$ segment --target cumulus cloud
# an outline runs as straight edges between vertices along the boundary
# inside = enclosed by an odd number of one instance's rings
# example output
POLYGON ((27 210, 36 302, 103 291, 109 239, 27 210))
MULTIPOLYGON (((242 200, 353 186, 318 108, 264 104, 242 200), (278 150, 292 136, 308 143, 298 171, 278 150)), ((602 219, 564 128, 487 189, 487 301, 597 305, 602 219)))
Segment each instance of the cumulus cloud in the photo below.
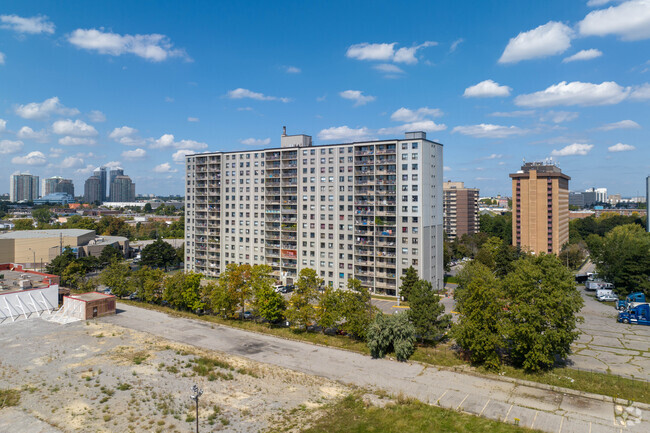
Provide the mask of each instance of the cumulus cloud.
POLYGON ((560 54, 567 50, 570 46, 573 33, 570 27, 562 23, 551 21, 546 24, 540 26, 530 31, 519 33, 516 37, 511 38, 502 55, 499 60, 499 63, 516 63, 520 61, 560 54))
POLYGON ((66 119, 57 121, 52 124, 52 130, 55 134, 62 135, 74 136, 79 137, 85 137, 96 136, 98 133, 96 129, 92 126, 78 119, 76 120, 66 119))
POLYGON ((67 108, 61 104, 58 97, 54 97, 47 99, 41 103, 34 102, 23 105, 18 105, 15 109, 15 113, 22 118, 29 119, 40 120, 45 119, 54 114, 65 116, 74 116, 80 113, 76 108, 67 108))
POLYGON ((602 56, 603 53, 597 49, 590 49, 586 50, 582 50, 577 53, 573 55, 563 59, 563 63, 567 63, 577 61, 590 60, 602 56))
POLYGON ((121 168, 122 165, 120 161, 109 161, 108 163, 102 164, 107 168, 121 168))
POLYGON ((2 119, 0 119, 0 132, 4 132, 6 129, 6 124, 7 124, 6 120, 2 119))
POLYGON ((38 166, 42 166, 46 164, 46 157, 42 152, 38 151, 33 151, 24 156, 17 156, 11 159, 12 164, 23 165, 38 166))
POLYGON ((231 99, 252 99, 262 101, 275 101, 277 100, 285 103, 290 102, 291 98, 269 96, 243 88, 237 88, 228 92, 226 96, 231 99))
POLYGON ((69 156, 64 159, 59 165, 60 167, 65 169, 80 168, 84 167, 84 162, 81 158, 73 156, 69 156))
POLYGON ((88 175, 92 173, 96 167, 95 165, 91 165, 89 164, 82 168, 75 170, 75 173, 81 175, 88 175))
POLYGON ((577 81, 568 83, 565 80, 559 83, 551 86, 544 90, 529 94, 520 95, 515 98, 515 104, 520 106, 533 107, 544 107, 560 105, 567 106, 577 105, 584 106, 610 105, 619 103, 628 97, 630 93, 630 88, 625 88, 612 81, 599 84, 587 83, 577 81))
POLYGON ((413 122, 423 120, 430 117, 439 117, 443 115, 443 113, 440 109, 436 108, 423 107, 413 110, 403 107, 402 107, 397 110, 391 114, 391 120, 401 122, 413 122))
POLYGON ((630 98, 636 100, 649 100, 650 98, 650 83, 646 83, 642 85, 634 88, 631 94, 630 93, 630 98))
POLYGON ((15 15, 0 15, 0 28, 11 30, 21 34, 41 34, 39 33, 53 34, 55 30, 55 27, 53 23, 49 21, 47 16, 38 16, 26 18, 15 15))
POLYGON ((22 150, 23 146, 23 142, 18 140, 14 141, 10 140, 0 140, 0 154, 11 154, 16 153, 22 150))
POLYGON ((452 171, 452 168, 448 166, 443 166, 443 171, 448 172, 448 171, 452 171))
POLYGON ((577 26, 579 33, 583 36, 598 36, 615 35, 624 40, 640 40, 650 38, 650 0, 631 0, 609 8, 590 12, 577 26))
POLYGON ((619 129, 640 129, 641 127, 637 122, 630 120, 622 120, 622 121, 611 123, 609 123, 597 128, 598 130, 607 131, 619 129))
POLYGON ((578 143, 574 143, 569 145, 568 145, 563 148, 558 150, 554 149, 551 153, 552 156, 583 156, 587 155, 594 146, 594 145, 590 144, 578 143))
POLYGON ((179 150, 175 152, 172 156, 172 160, 177 163, 184 164, 186 155, 188 155, 196 153, 195 151, 188 149, 179 149, 179 150))
POLYGON ((320 131, 318 135, 319 139, 326 141, 342 141, 349 142, 357 140, 363 140, 368 138, 371 132, 365 127, 354 129, 347 126, 341 126, 339 127, 331 127, 320 131))
POLYGON ((68 41, 78 48, 114 56, 118 56, 129 53, 154 62, 159 62, 176 57, 191 61, 191 59, 184 50, 174 48, 168 37, 160 34, 134 35, 122 35, 110 32, 106 32, 102 29, 77 29, 68 36, 68 41))
POLYGON ((382 128, 376 132, 380 135, 393 135, 400 134, 411 131, 420 131, 431 132, 440 131, 446 129, 446 125, 437 123, 430 118, 442 116, 443 112, 439 109, 435 108, 423 107, 413 110, 405 107, 402 107, 391 114, 391 120, 398 122, 407 122, 402 125, 392 127, 382 128))
POLYGON ((466 88, 463 95, 465 97, 506 97, 510 95, 511 88, 504 85, 500 85, 494 81, 490 79, 481 82, 473 86, 466 88))
POLYGON ((480 138, 505 138, 513 136, 524 135, 530 131, 514 126, 506 126, 490 124, 479 124, 475 125, 457 126, 453 128, 452 133, 458 133, 469 136, 480 138))
POLYGON ((49 157, 52 158, 57 158, 61 156, 63 152, 63 149, 59 148, 54 148, 52 147, 49 149, 50 153, 49 157))
POLYGON ((246 138, 248 139, 243 139, 239 140, 240 143, 245 145, 252 146, 266 146, 270 144, 271 143, 271 139, 270 138, 260 139, 250 138, 246 138))
POLYGON ((97 110, 93 110, 88 114, 88 118, 93 122, 100 123, 106 121, 106 116, 101 111, 97 110))
POLYGON ((621 0, 590 0, 588 1, 587 2, 587 6, 592 7, 596 7, 604 5, 613 1, 623 1, 621 0))
POLYGON ((21 139, 26 140, 32 140, 41 142, 45 142, 50 138, 45 130, 35 131, 31 128, 27 126, 23 126, 17 133, 16 136, 21 139))
POLYGON ((394 127, 382 128, 377 131, 377 134, 382 135, 394 135, 401 134, 405 132, 419 131, 430 132, 434 132, 444 130, 447 128, 445 124, 438 124, 431 120, 422 120, 408 123, 394 127))
POLYGON ((490 116, 497 117, 505 117, 509 118, 522 117, 526 117, 535 115, 537 113, 533 110, 515 110, 517 111, 505 112, 494 112, 490 114, 490 116))
POLYGON ((0 65, 4 65, 5 63, 5 54, 1 52, 0 53, 0 65))
POLYGON ((121 155, 124 159, 129 160, 136 160, 144 158, 146 156, 146 152, 145 150, 141 148, 136 148, 138 149, 123 151, 121 155))
POLYGON ((115 141, 124 145, 130 146, 143 145, 146 141, 137 136, 138 130, 134 128, 127 126, 120 127, 116 127, 109 135, 109 137, 115 141))
POLYGON ((363 92, 358 90, 347 90, 339 93, 340 97, 350 100, 355 101, 354 106, 359 106, 364 105, 375 100, 376 98, 370 95, 363 95, 363 92))
POLYGON ((421 44, 411 47, 406 47, 395 49, 396 43, 362 43, 353 45, 348 48, 346 55, 349 58, 360 60, 383 61, 390 61, 398 63, 414 64, 419 61, 415 56, 418 50, 428 47, 437 45, 437 42, 427 41, 421 44))
POLYGON ((297 74, 301 73, 301 69, 297 67, 293 66, 284 66, 284 71, 289 74, 297 74))
POLYGON ((185 140, 175 141, 174 135, 170 134, 163 134, 159 139, 153 140, 149 147, 153 149, 168 149, 172 148, 181 149, 185 149, 198 150, 205 149, 209 146, 206 143, 194 141, 195 140, 185 140))
POLYGON ((397 77, 406 72, 398 66, 393 64, 387 63, 382 63, 373 66, 374 69, 379 71, 385 74, 385 77, 397 77))
POLYGON ((608 147, 608 151, 611 152, 619 152, 632 151, 636 149, 636 146, 620 143, 615 144, 615 145, 608 147))
POLYGON ((74 146, 78 145, 91 146, 96 144, 96 140, 91 138, 83 137, 78 137, 66 136, 59 139, 58 143, 65 146, 74 146))
POLYGON ((579 117, 579 113, 575 112, 561 111, 555 111, 551 110, 541 116, 540 120, 545 121, 550 121, 554 123, 561 123, 574 120, 579 117))
POLYGON ((179 171, 176 169, 172 169, 170 163, 163 163, 154 167, 153 171, 156 173, 175 173, 179 171))

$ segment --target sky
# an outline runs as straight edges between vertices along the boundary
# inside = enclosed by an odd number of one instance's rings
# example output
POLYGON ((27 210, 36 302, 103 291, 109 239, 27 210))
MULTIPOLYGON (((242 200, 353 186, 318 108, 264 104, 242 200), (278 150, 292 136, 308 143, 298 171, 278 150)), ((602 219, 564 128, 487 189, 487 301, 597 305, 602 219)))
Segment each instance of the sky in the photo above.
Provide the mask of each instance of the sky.
POLYGON ((43 177, 58 175, 74 179, 77 196, 83 194, 83 183, 97 165, 120 166, 136 182, 136 193, 183 194, 184 155, 190 153, 278 147, 283 125, 289 134, 311 134, 315 145, 403 137, 404 131, 421 130, 444 146, 444 178, 482 189, 481 196, 512 194, 508 174, 518 170, 523 161, 553 159, 571 179, 570 190, 602 187, 625 196, 644 195, 644 178, 650 174, 650 0, 440 1, 181 1, 51 1, 5 0, 0 5, 0 173, 0 193, 9 191, 9 174, 23 171, 43 177))

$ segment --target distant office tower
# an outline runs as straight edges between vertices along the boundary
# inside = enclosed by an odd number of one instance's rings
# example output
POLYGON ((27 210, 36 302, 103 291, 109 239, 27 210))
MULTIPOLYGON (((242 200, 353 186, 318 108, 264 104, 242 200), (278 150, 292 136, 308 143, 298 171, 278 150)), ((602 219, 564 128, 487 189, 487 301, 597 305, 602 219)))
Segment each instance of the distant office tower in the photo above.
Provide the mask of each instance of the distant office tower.
POLYGON ((73 197, 74 197, 74 185, 71 179, 61 179, 58 183, 55 188, 55 193, 65 193, 73 197))
POLYGON ((479 232, 479 190, 474 188, 465 188, 463 182, 447 182, 443 183, 443 209, 444 229, 450 241, 460 237, 465 234, 471 234, 479 232))
POLYGON ((43 179, 43 197, 54 193, 59 192, 66 193, 74 197, 74 186, 72 180, 63 178, 59 176, 54 176, 54 177, 43 179))
POLYGON ((519 172, 509 175, 512 179, 513 201, 512 228, 513 246, 519 246, 524 250, 536 253, 559 253, 562 247, 568 240, 569 236, 568 185, 570 177, 562 173, 559 167, 551 163, 532 162, 524 164, 519 172))
POLYGON ((121 201, 115 199, 114 196, 113 182, 115 178, 115 177, 124 175, 124 170, 121 168, 112 168, 109 173, 109 199, 108 201, 112 202, 121 201))
POLYGON ((99 177, 95 176, 91 176, 86 180, 84 188, 84 202, 92 204, 95 203, 102 203, 101 196, 101 181, 99 177))
POLYGON ((32 201, 39 198, 39 177, 28 174, 15 174, 10 176, 10 201, 14 202, 23 201, 32 201))
MULTIPOLYGON (((608 199, 607 188, 593 188, 593 187, 588 189, 584 192, 593 194, 594 203, 607 203, 608 199)), ((590 196, 585 196, 588 197, 590 196)))
POLYGON ((400 277, 411 265, 438 290, 443 287, 442 145, 428 140, 424 132, 408 132, 404 138, 373 141, 312 146, 311 136, 282 134, 280 148, 187 155, 186 160, 186 269, 212 276, 218 275, 231 263, 266 264, 272 267, 274 277, 284 284, 294 284, 301 269, 313 268, 328 286, 345 287, 349 279, 356 278, 373 291, 395 295, 401 283, 400 277))
POLYGON ((129 176, 117 175, 113 180, 110 187, 111 193, 111 202, 131 202, 135 201, 135 185, 132 181, 129 176))
POLYGON ((107 175, 105 167, 98 167, 93 171, 93 176, 97 177, 100 181, 100 191, 99 198, 100 196, 99 202, 101 203, 107 200, 107 175))

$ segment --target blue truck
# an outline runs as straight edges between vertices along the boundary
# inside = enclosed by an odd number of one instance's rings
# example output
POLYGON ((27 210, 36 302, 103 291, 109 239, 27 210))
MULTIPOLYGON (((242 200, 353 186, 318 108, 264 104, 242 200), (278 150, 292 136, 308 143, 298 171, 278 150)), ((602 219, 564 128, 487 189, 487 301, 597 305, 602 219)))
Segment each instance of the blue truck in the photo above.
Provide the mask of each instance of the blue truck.
POLYGON ((619 311, 623 311, 630 307, 632 303, 646 303, 646 298, 644 292, 636 292, 630 294, 623 300, 618 300, 617 308, 619 311))
POLYGON ((644 304, 640 304, 634 307, 628 309, 619 313, 617 321, 622 323, 631 324, 650 325, 650 305, 646 303, 644 304))

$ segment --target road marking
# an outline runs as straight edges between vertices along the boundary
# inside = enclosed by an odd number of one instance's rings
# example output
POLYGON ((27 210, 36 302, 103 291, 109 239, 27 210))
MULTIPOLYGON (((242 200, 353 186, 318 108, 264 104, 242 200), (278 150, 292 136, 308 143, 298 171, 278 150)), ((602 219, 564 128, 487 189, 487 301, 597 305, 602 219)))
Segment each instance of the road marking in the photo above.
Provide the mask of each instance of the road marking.
POLYGON ((538 412, 539 411, 535 411, 535 413, 532 423, 530 427, 531 430, 534 429, 534 426, 538 412))
POLYGON ((504 418, 503 422, 505 423, 510 413, 513 406, 514 406, 512 403, 505 417, 504 418))
POLYGON ((480 417, 484 411, 491 400, 489 398, 488 400, 479 414, 480 417))
POLYGON ((466 396, 461 402, 458 406, 456 410, 459 410, 460 409, 462 405, 469 396, 469 394, 466 395, 466 396))
POLYGON ((449 390, 445 390, 441 396, 436 400, 436 404, 439 405, 440 405, 440 401, 444 396, 447 392, 449 390))
POLYGON ((562 431, 562 429, 564 418, 562 415, 560 424, 559 428, 558 433, 561 433, 562 431))

